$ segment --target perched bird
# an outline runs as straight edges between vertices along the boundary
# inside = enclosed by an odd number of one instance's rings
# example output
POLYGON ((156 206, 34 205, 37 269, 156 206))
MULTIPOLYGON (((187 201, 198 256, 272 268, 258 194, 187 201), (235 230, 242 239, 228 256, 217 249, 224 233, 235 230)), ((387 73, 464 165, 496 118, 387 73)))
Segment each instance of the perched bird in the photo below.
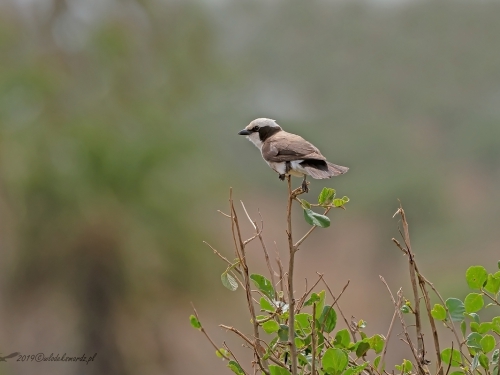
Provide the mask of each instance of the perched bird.
POLYGON ((316 147, 301 137, 297 135, 284 131, 274 120, 266 118, 259 118, 254 120, 244 129, 237 134, 244 135, 258 148, 259 148, 264 159, 271 168, 279 174, 280 180, 284 180, 286 175, 291 175, 299 177, 303 177, 302 188, 305 192, 309 192, 306 179, 307 175, 315 179, 324 179, 343 174, 347 172, 349 168, 330 163, 326 159, 316 147))

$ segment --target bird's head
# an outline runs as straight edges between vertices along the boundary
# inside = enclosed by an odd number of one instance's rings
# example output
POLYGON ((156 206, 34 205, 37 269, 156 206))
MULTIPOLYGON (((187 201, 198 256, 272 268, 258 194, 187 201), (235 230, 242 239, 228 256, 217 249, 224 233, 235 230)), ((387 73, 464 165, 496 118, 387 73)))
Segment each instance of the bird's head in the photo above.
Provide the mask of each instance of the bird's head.
POLYGON ((252 122, 237 134, 241 135, 245 135, 253 144, 259 148, 261 148, 263 142, 270 137, 280 131, 282 131, 281 127, 277 124, 275 120, 270 119, 266 118, 259 118, 252 121, 252 122))

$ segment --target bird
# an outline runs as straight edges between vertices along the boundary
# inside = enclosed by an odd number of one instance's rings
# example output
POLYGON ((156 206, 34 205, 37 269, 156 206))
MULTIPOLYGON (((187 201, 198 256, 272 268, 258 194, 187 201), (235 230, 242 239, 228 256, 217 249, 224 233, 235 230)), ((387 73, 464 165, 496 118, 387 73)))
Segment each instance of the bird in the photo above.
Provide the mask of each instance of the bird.
POLYGON ((292 175, 298 177, 303 177, 302 186, 302 190, 307 193, 309 191, 306 179, 308 175, 315 179, 325 179, 344 174, 349 170, 349 168, 331 163, 326 160, 317 147, 298 135, 284 131, 275 120, 267 118, 257 118, 237 134, 243 135, 257 147, 261 152, 262 156, 266 162, 273 170, 279 174, 279 179, 283 181, 286 176, 292 175))

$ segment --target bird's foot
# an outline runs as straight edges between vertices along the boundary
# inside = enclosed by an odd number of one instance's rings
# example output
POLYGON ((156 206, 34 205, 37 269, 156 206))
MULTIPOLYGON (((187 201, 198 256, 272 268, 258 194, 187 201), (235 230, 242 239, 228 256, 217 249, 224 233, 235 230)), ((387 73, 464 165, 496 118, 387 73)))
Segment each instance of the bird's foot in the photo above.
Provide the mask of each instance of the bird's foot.
POLYGON ((282 181, 286 180, 285 179, 285 174, 279 174, 279 179, 282 181))
POLYGON ((308 185, 310 183, 305 180, 303 180, 301 187, 304 192, 307 193, 309 192, 308 185))

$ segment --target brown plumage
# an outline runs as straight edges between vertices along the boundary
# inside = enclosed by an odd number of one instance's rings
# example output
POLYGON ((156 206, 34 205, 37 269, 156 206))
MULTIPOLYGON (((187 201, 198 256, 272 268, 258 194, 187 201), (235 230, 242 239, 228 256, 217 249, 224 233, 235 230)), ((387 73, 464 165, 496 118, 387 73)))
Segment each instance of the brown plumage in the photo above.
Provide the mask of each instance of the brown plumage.
POLYGON ((283 131, 281 127, 273 120, 264 118, 260 118, 253 121, 244 129, 238 133, 245 136, 259 148, 264 159, 272 169, 278 173, 281 180, 287 175, 304 176, 302 187, 305 191, 308 191, 306 179, 307 174, 316 179, 326 179, 346 173, 349 168, 341 166, 328 162, 318 149, 313 145, 300 136, 283 131))

